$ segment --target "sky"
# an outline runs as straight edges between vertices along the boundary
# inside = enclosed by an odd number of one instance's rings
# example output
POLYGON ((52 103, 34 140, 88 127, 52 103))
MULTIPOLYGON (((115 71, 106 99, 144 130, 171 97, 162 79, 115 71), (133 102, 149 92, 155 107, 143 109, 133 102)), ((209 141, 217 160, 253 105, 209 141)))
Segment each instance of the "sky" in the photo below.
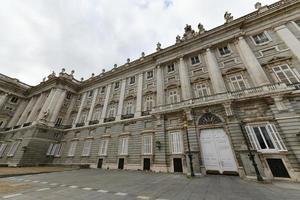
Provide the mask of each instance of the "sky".
MULTIPOLYGON (((127 58, 134 60, 140 57, 142 51, 148 54, 155 52, 157 42, 161 42, 163 48, 174 44, 177 35, 183 35, 185 25, 190 24, 196 31, 199 21, 208 30, 223 24, 225 11, 229 11, 236 18, 255 11, 254 5, 258 0, 118 0, 1 0, 0 15, 0 73, 15 78, 30 85, 37 85, 54 70, 58 74, 63 67, 68 72, 75 70, 75 78, 79 79, 83 76, 84 80, 90 77, 92 73, 99 74, 104 69, 109 70, 116 64, 120 66, 126 62, 127 58)), ((277 0, 259 0, 263 5, 274 3, 277 0)))

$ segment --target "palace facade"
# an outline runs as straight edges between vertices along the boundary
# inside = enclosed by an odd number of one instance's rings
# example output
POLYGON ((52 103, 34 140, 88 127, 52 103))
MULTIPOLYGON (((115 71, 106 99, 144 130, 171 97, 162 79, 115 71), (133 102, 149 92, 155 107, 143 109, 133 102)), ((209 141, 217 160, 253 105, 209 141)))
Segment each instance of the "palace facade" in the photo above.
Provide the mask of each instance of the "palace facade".
POLYGON ((191 164, 196 174, 214 173, 227 174, 237 174, 242 177, 255 176, 255 171, 249 156, 249 151, 253 152, 260 174, 267 179, 281 179, 300 180, 300 0, 283 0, 267 6, 256 3, 256 11, 235 20, 228 11, 224 16, 225 24, 206 31, 200 23, 196 32, 187 24, 183 36, 177 36, 175 45, 163 49, 158 42, 156 52, 149 55, 142 53, 140 58, 133 61, 128 60, 125 64, 92 76, 86 80, 76 80, 73 76, 74 71, 67 73, 64 68, 59 74, 52 73, 39 84, 35 86, 30 86, 0 73, 0 166, 63 165, 81 165, 95 168, 116 169, 149 170, 160 172, 181 172, 190 174, 191 164), (193 158, 190 163, 189 156, 193 158))

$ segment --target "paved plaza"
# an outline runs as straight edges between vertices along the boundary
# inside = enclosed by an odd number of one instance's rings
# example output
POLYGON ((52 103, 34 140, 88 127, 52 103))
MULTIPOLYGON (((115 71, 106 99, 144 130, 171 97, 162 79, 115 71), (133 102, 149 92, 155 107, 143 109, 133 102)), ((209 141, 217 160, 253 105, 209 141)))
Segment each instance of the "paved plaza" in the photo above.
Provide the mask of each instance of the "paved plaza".
POLYGON ((158 200, 225 200, 261 200, 284 200, 300 199, 300 188, 298 183, 293 184, 284 182, 271 184, 260 184, 253 181, 247 181, 235 176, 222 176, 214 175, 199 177, 192 179, 180 174, 173 174, 151 173, 132 171, 101 170, 93 169, 84 169, 80 170, 33 175, 18 176, 14 177, 0 179, 0 181, 8 182, 16 185, 21 184, 27 184, 31 186, 26 189, 22 189, 12 193, 1 194, 1 199, 38 200, 69 200, 67 199, 77 200, 81 199, 86 200, 92 199, 107 200, 151 199, 158 200))

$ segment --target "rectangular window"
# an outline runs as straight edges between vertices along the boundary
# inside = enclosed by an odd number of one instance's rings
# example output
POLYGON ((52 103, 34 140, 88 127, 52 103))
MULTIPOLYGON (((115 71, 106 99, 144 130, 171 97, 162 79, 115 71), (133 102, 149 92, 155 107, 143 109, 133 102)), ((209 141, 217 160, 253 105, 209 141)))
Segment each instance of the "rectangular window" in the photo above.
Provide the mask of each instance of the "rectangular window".
POLYGON ((80 123, 84 123, 86 119, 86 114, 82 114, 82 115, 80 119, 80 123))
POLYGON ((120 138, 119 143, 119 155, 128 155, 128 138, 126 137, 122 138, 120 138))
POLYGON ((115 117, 115 106, 112 105, 110 108, 108 115, 109 118, 114 117, 115 117))
POLYGON ((135 82, 135 76, 131 76, 133 77, 130 77, 129 84, 134 84, 135 82))
POLYGON ((133 103, 134 102, 131 101, 127 102, 126 109, 126 115, 131 114, 133 114, 133 103))
POLYGON ((62 120, 64 119, 61 118, 57 118, 56 123, 55 121, 55 126, 58 127, 62 124, 62 120))
POLYGON ((95 109, 95 110, 93 114, 92 120, 98 120, 100 118, 100 114, 101 114, 100 108, 99 108, 95 109))
POLYGON ((103 139, 102 141, 101 139, 99 151, 99 155, 106 156, 107 154, 108 143, 108 139, 103 139))
POLYGON ((152 69, 150 72, 149 70, 146 74, 146 76, 148 80, 153 78, 153 74, 154 76, 153 71, 152 69))
POLYGON ((16 142, 12 142, 11 146, 7 154, 8 157, 13 157, 15 154, 17 150, 19 145, 20 145, 21 142, 19 141, 14 141, 16 142))
POLYGON ((54 144, 52 142, 49 146, 46 154, 47 156, 50 155, 54 144))
POLYGON ((115 82, 114 87, 115 90, 119 89, 119 86, 120 82, 115 82))
POLYGON ((18 99, 18 97, 11 97, 10 102, 13 103, 17 103, 18 99))
POLYGON ((170 91, 169 94, 169 103, 171 104, 179 102, 179 100, 178 96, 177 91, 173 90, 174 91, 170 91))
POLYGON ((172 64, 168 65, 167 68, 167 72, 170 73, 174 72, 175 70, 175 66, 173 62, 172 64))
POLYGON ((195 56, 190 58, 191 60, 191 64, 194 65, 201 63, 200 62, 199 56, 195 56))
POLYGON ((85 140, 84 143, 82 152, 82 156, 89 156, 90 154, 91 146, 92 144, 92 140, 85 140))
POLYGON ((245 127, 250 142, 252 147, 258 151, 262 152, 273 151, 285 151, 287 150, 274 124, 267 123, 267 124, 250 125, 246 126, 245 127))
POLYGON ((183 153, 183 147, 182 138, 182 134, 179 132, 173 132, 175 133, 171 133, 170 136, 171 152, 173 154, 179 154, 183 153))
POLYGON ((0 159, 4 154, 4 152, 7 146, 8 145, 3 143, 1 144, 0 145, 0 159))
POLYGON ((153 97, 152 96, 148 96, 146 97, 145 106, 145 110, 147 111, 151 111, 153 107, 153 97))
POLYGON ((228 46, 226 44, 226 46, 219 48, 218 49, 221 56, 229 55, 231 52, 228 46))
POLYGON ((243 90, 247 88, 244 80, 242 75, 236 75, 231 77, 230 76, 231 87, 232 85, 232 90, 236 91, 237 90, 243 90))
POLYGON ((300 80, 298 76, 293 72, 289 66, 290 65, 285 64, 283 65, 277 66, 272 68, 272 69, 276 76, 279 81, 287 84, 291 84, 300 82, 300 80))
POLYGON ((143 142, 142 140, 143 146, 143 154, 146 155, 151 155, 152 153, 152 135, 145 135, 147 136, 143 136, 143 142))
POLYGON ((64 143, 60 143, 59 145, 58 143, 55 153, 54 157, 55 156, 56 157, 60 157, 62 154, 63 149, 65 144, 64 143))
POLYGON ((77 142, 78 141, 73 141, 70 143, 70 147, 68 152, 68 156, 71 156, 69 157, 74 156, 76 150, 77 142))
POLYGON ((93 90, 89 90, 91 91, 88 91, 88 96, 89 98, 93 96, 93 90))
POLYGON ((101 92, 99 93, 104 94, 105 92, 105 87, 104 85, 101 89, 101 92))
POLYGON ((252 36, 253 40, 254 40, 255 44, 259 45, 264 44, 270 41, 270 40, 266 33, 265 32, 261 32, 263 33, 260 33, 256 35, 252 36))
POLYGON ((210 91, 208 85, 205 83, 199 83, 201 84, 197 84, 196 87, 196 96, 198 97, 202 97, 210 95, 210 91))

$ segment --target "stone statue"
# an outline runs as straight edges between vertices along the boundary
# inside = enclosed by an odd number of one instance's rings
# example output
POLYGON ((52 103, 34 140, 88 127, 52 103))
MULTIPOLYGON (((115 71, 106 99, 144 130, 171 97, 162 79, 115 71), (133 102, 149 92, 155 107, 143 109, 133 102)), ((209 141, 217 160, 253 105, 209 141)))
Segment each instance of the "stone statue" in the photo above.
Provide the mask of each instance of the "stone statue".
POLYGON ((199 22, 198 27, 199 33, 201 34, 205 32, 205 30, 204 26, 200 23, 199 22))
POLYGON ((192 29, 191 25, 186 24, 185 28, 184 29, 185 33, 183 35, 183 40, 191 38, 195 35, 195 31, 192 29))
POLYGON ((62 68, 61 73, 65 73, 65 68, 62 68))
POLYGON ((102 69, 102 73, 105 73, 105 69, 102 69))
POLYGON ((82 77, 81 80, 82 81, 85 79, 82 77))
POLYGON ((46 81, 46 77, 44 77, 43 80, 44 83, 46 81))
POLYGON ((232 21, 233 21, 233 17, 232 14, 227 11, 226 11, 224 15, 224 18, 226 22, 224 23, 228 23, 232 21))
POLYGON ((178 34, 176 37, 176 44, 180 43, 181 42, 181 38, 178 34))
POLYGON ((159 51, 161 50, 161 42, 160 44, 158 41, 156 50, 159 51))
POLYGON ((130 62, 130 58, 127 58, 127 64, 131 63, 130 62))
POLYGON ((114 64, 114 68, 117 68, 117 64, 114 64))
POLYGON ((75 71, 73 69, 71 72, 71 75, 74 75, 75 71))
POLYGON ((92 79, 95 75, 93 72, 91 75, 92 79))
POLYGON ((255 9, 259 10, 262 6, 263 5, 259 2, 258 1, 255 5, 255 9))
POLYGON ((142 52, 141 55, 142 58, 146 57, 145 56, 145 52, 142 52))

